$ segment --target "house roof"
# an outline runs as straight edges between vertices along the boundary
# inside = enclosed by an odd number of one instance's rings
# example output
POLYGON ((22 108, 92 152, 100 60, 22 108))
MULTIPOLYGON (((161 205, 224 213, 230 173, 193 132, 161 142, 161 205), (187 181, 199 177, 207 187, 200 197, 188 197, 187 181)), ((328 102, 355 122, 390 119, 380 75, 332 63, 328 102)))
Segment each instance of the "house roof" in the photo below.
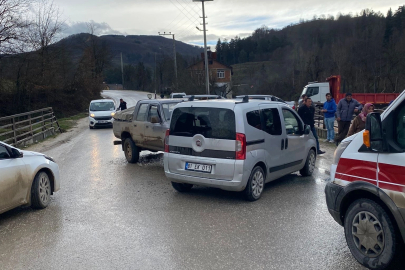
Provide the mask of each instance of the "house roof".
MULTIPOLYGON (((199 60, 199 61, 187 67, 187 69, 191 69, 190 68, 201 63, 204 63, 204 60, 199 60)), ((212 61, 214 61, 218 63, 231 70, 233 69, 232 67, 224 64, 216 60, 212 59, 212 61)))

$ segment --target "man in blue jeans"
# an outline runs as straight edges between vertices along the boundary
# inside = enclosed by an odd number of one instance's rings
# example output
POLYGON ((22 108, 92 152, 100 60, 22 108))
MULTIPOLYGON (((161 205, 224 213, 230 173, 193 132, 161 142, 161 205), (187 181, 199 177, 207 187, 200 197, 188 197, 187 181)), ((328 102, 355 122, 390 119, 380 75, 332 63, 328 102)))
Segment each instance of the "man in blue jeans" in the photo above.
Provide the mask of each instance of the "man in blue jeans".
POLYGON ((314 136, 316 140, 317 146, 317 154, 320 155, 325 153, 326 152, 320 150, 320 147, 316 130, 314 126, 314 119, 315 109, 312 105, 312 99, 310 98, 306 98, 304 102, 304 105, 299 108, 298 113, 302 120, 303 120, 304 124, 309 125, 314 136))
POLYGON ((324 104, 322 112, 324 113, 324 118, 327 131, 327 139, 324 141, 327 142, 334 143, 335 132, 334 127, 335 115, 337 106, 335 102, 330 93, 327 93, 326 96, 327 101, 324 104))

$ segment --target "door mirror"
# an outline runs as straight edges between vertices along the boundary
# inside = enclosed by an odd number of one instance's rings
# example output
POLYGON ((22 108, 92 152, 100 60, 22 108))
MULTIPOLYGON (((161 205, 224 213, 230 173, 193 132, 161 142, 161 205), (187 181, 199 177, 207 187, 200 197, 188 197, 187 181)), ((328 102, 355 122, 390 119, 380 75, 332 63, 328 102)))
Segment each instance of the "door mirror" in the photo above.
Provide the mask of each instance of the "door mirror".
POLYGON ((380 114, 376 113, 371 113, 367 115, 366 121, 366 125, 365 130, 363 134, 363 142, 366 147, 370 150, 379 152, 383 151, 383 136, 381 119, 380 114))
POLYGON ((309 125, 305 125, 304 133, 305 135, 309 135, 311 132, 311 127, 309 125))
POLYGON ((160 121, 159 117, 155 116, 152 116, 150 120, 151 123, 153 124, 160 123, 160 121))
POLYGON ((152 99, 152 94, 147 94, 147 97, 150 99, 152 99))

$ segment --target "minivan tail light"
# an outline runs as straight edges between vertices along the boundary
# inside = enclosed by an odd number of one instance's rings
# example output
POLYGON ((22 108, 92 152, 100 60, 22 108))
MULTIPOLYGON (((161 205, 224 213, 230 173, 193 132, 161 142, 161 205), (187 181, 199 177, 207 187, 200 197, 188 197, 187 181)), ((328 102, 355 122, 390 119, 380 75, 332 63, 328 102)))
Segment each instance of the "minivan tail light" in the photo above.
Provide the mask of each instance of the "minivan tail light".
POLYGON ((164 151, 167 153, 169 153, 169 143, 170 129, 167 129, 166 131, 165 138, 165 142, 164 140, 165 144, 165 148, 164 151))
POLYGON ((237 133, 236 134, 236 160, 245 160, 246 158, 246 138, 245 134, 237 133))

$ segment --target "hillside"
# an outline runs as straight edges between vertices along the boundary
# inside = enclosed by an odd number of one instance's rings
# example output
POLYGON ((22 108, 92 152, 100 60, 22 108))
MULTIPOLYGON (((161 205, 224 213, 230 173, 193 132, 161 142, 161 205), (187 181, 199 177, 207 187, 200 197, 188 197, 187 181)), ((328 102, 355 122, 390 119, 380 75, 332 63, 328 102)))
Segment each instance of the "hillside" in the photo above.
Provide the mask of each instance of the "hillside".
POLYGON ((347 91, 354 92, 376 93, 385 92, 398 92, 405 89, 405 60, 403 56, 405 52, 405 5, 394 11, 389 10, 386 15, 366 9, 357 16, 341 15, 337 17, 319 18, 288 26, 282 29, 258 28, 251 36, 244 38, 235 38, 228 41, 218 41, 216 48, 218 59, 225 64, 233 66, 234 70, 233 84, 238 85, 234 91, 241 93, 242 85, 249 85, 249 92, 260 94, 272 94, 277 95, 287 100, 297 99, 303 87, 310 81, 323 81, 331 75, 342 75, 347 91))
MULTIPOLYGON (((135 65, 142 61, 147 66, 153 66, 155 61, 155 52, 158 56, 163 55, 173 56, 173 43, 172 39, 165 38, 161 36, 131 35, 126 36, 118 35, 104 35, 106 36, 95 37, 98 41, 107 45, 111 52, 112 60, 112 65, 120 65, 120 54, 122 51, 124 64, 130 64, 135 65)), ((83 45, 90 39, 90 34, 83 33, 70 36, 53 45, 54 47, 63 46, 71 51, 73 59, 78 59, 82 56, 83 50, 83 45)), ((176 49, 177 53, 182 55, 185 59, 190 59, 199 55, 203 49, 200 47, 190 45, 176 40, 176 49)))

